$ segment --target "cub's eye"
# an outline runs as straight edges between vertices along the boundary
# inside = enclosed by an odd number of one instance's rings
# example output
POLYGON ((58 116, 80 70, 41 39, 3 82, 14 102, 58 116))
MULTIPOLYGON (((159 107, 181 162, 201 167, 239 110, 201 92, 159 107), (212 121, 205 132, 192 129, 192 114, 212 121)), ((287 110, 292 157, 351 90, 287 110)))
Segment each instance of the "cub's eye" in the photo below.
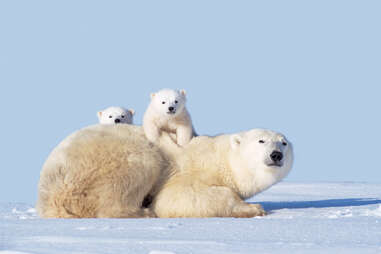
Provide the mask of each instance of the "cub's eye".
POLYGON ((176 105, 178 102, 176 99, 175 101, 176 105))
POLYGON ((162 104, 165 104, 165 101, 163 101, 162 104))
POLYGON ((122 115, 120 116, 123 118, 126 116, 122 115))
POLYGON ((259 143, 265 143, 265 141, 263 140, 259 140, 259 143))
POLYGON ((287 143, 286 142, 282 142, 283 145, 286 146, 287 146, 287 143))
POLYGON ((109 118, 112 118, 112 115, 109 115, 109 118))

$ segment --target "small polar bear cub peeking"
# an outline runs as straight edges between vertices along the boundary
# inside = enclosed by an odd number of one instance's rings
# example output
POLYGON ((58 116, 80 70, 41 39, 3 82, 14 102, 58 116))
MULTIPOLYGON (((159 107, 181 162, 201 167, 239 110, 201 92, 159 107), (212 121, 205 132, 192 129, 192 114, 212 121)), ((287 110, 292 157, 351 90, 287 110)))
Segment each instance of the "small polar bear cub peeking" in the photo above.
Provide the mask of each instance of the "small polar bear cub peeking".
POLYGON ((176 145, 183 146, 187 145, 195 134, 190 115, 185 107, 186 99, 186 94, 185 90, 180 90, 164 89, 151 94, 151 101, 144 115, 143 122, 143 129, 148 140, 154 143, 158 141, 162 131, 168 132, 170 134, 176 134, 176 145))
POLYGON ((107 108, 102 111, 97 112, 98 119, 100 124, 117 124, 121 123, 126 124, 132 124, 133 122, 133 116, 136 112, 132 109, 128 109, 128 110, 121 107, 110 107, 108 108, 107 108))

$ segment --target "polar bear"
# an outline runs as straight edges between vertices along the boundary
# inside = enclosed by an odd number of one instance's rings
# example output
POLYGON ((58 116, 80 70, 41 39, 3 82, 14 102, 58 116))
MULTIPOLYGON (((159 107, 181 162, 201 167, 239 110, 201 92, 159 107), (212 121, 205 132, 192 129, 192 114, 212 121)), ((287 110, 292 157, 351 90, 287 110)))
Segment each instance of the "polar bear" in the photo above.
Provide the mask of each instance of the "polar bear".
POLYGON ((158 217, 251 217, 264 215, 265 211, 260 205, 247 203, 243 201, 268 188, 282 179, 289 173, 293 163, 293 151, 291 143, 282 134, 262 129, 255 129, 241 133, 211 137, 195 137, 187 146, 180 150, 170 145, 170 141, 165 143, 164 148, 176 164, 177 172, 164 184, 155 197, 152 204, 153 209, 158 217))
POLYGON ((151 101, 144 115, 143 124, 144 131, 148 140, 154 143, 158 142, 158 140, 162 132, 168 132, 176 135, 176 143, 180 146, 184 146, 189 143, 189 142, 195 134, 190 115, 185 107, 186 99, 186 93, 184 89, 180 91, 169 89, 163 89, 156 93, 151 93, 151 101))
POLYGON ((173 143, 169 134, 165 132, 160 138, 158 144, 153 144, 146 139, 142 127, 131 125, 97 125, 82 129, 69 136, 56 147, 49 156, 42 169, 38 188, 38 199, 36 207, 40 216, 44 218, 83 218, 98 217, 102 218, 151 217, 252 217, 266 214, 260 205, 244 203, 244 200, 268 188, 285 177, 291 168, 293 159, 291 143, 282 135, 268 130, 253 130, 236 134, 213 137, 200 136, 194 138, 186 147, 182 148, 173 143), (144 197, 152 197, 153 201, 148 208, 142 208, 144 197))
POLYGON ((104 124, 117 124, 122 123, 129 124, 133 124, 133 117, 135 113, 136 112, 132 109, 127 109, 120 107, 109 107, 101 111, 97 112, 98 120, 99 118, 99 123, 104 124))
POLYGON ((149 209, 142 209, 142 201, 147 194, 155 191, 156 186, 165 178, 168 167, 168 161, 158 147, 147 140, 141 127, 127 124, 107 125, 98 124, 78 131, 64 139, 51 153, 45 163, 41 172, 38 188, 38 199, 36 208, 40 216, 44 218, 86 218, 97 217, 101 218, 156 217, 149 209))

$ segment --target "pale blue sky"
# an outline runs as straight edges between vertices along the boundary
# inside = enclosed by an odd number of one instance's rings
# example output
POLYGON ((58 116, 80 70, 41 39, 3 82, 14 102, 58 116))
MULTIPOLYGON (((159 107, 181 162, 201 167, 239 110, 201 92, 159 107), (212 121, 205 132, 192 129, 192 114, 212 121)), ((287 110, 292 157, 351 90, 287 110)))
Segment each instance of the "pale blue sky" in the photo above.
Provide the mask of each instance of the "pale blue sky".
POLYGON ((136 109, 135 123, 140 124, 151 92, 164 88, 182 88, 187 90, 188 104, 197 132, 203 134, 231 133, 258 127, 273 129, 282 132, 295 144, 295 165, 286 181, 356 181, 381 182, 380 150, 381 38, 381 1, 375 1, 113 1, 28 1, 0 0, 0 76, 2 117, 0 131, 1 139, 0 202, 9 201, 34 203, 37 197, 37 185, 41 168, 50 151, 67 135, 80 128, 97 122, 96 111, 115 104, 136 109))

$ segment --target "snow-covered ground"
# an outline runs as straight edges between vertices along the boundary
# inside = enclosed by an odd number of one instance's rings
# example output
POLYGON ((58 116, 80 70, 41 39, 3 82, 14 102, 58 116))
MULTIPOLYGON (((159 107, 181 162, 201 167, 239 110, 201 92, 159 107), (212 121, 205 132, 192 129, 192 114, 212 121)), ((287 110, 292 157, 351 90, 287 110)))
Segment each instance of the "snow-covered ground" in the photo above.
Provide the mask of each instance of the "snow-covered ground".
POLYGON ((16 203, 0 203, 0 254, 35 253, 140 253, 151 254, 194 253, 336 253, 381 253, 381 184, 353 183, 291 183, 285 182, 277 185, 248 201, 261 203, 270 214, 261 218, 242 219, 228 218, 186 219, 77 219, 68 220, 60 219, 39 219, 31 205, 16 203))

